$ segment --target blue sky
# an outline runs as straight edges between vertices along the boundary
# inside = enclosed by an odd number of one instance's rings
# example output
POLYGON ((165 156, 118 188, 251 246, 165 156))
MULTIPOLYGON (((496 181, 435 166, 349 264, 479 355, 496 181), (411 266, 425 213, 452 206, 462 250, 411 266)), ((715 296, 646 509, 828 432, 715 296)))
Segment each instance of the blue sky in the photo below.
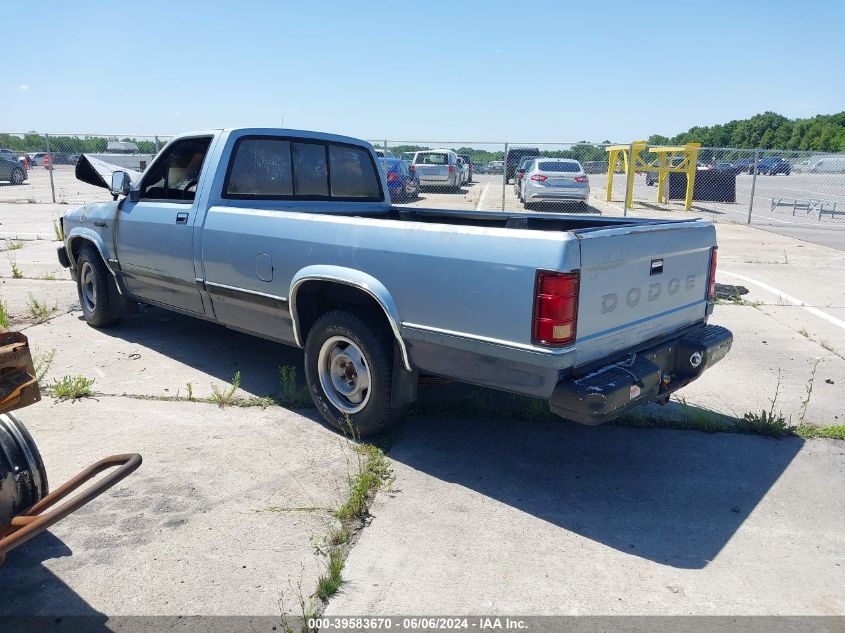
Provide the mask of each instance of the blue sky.
POLYGON ((772 109, 792 118, 845 110, 845 49, 841 44, 845 2, 561 2, 483 2, 423 0, 384 2, 216 2, 143 0, 135 3, 39 0, 2 13, 4 50, 11 53, 0 76, 0 126, 3 130, 164 134, 203 128, 248 125, 282 126, 336 132, 371 139, 466 141, 505 140, 527 141, 632 140, 654 133, 673 134, 698 124, 714 124, 772 109))

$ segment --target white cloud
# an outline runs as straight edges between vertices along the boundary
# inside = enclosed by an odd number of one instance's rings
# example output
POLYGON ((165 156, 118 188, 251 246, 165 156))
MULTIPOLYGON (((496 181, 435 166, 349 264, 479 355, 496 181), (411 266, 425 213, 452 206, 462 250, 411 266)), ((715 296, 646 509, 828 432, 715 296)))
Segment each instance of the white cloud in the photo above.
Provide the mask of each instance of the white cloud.
POLYGON ((29 89, 29 85, 27 84, 22 84, 19 86, 19 90, 22 91, 28 91, 29 89))

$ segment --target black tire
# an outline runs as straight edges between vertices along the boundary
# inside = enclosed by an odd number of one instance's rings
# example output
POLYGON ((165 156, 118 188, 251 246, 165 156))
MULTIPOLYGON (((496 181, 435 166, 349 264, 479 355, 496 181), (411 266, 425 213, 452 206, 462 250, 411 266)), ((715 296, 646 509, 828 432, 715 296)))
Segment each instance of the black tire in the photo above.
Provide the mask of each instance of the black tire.
POLYGON ((119 322, 121 318, 114 315, 111 309, 110 302, 109 284, 113 284, 110 274, 97 250, 92 246, 87 245, 82 247, 76 263, 78 295, 84 318, 89 325, 98 328, 111 326, 119 322))
POLYGON ((20 168, 14 168, 10 175, 10 183, 13 185, 22 185, 25 179, 25 175, 24 171, 20 168))
MULTIPOLYGON (((334 310, 321 316, 309 331, 305 347, 305 373, 310 395, 318 411, 329 424, 344 433, 359 437, 366 437, 386 431, 404 415, 405 407, 393 407, 391 400, 393 365, 393 344, 387 333, 374 326, 377 316, 360 310, 334 310), (333 387, 330 368, 334 363, 326 361, 334 357, 329 351, 320 357, 324 348, 344 344, 337 339, 343 339, 354 344, 360 352, 369 376, 369 387, 362 403, 354 404, 333 387), (363 404, 363 408, 357 411, 344 410, 337 405, 338 400, 352 409, 363 404), (328 383, 331 394, 327 393, 323 380, 328 383), (321 360, 324 364, 321 380, 321 360)), ((341 355, 349 350, 348 346, 341 351, 341 355)), ((354 379, 359 378, 356 371, 354 379)))

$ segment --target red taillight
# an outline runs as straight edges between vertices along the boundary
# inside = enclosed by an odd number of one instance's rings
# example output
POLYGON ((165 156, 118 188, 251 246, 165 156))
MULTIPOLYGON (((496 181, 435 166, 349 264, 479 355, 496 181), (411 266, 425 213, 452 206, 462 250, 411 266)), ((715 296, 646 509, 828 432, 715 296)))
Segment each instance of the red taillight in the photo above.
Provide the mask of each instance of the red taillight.
POLYGON ((579 176, 574 178, 575 182, 582 183, 589 181, 587 176, 579 176))
POLYGON ((410 173, 415 173, 415 167, 413 164, 409 166, 409 169, 410 173))
POLYGON ((394 172, 389 172, 387 175, 387 181, 390 182, 396 182, 398 181, 398 177, 396 173, 394 172))
POLYGON ((569 344, 575 340, 576 332, 579 273, 561 273, 538 270, 535 288, 535 299, 532 332, 532 342, 548 346, 561 346, 569 344))
POLYGON ((548 178, 547 176, 538 174, 534 174, 536 175, 531 176, 531 180, 534 181, 539 182, 543 182, 547 180, 548 178))
POLYGON ((451 174, 455 171, 454 170, 453 166, 450 165, 448 168, 448 173, 451 174))
POLYGON ((713 300, 715 296, 715 286, 717 262, 717 247, 713 247, 711 250, 710 266, 708 287, 707 300, 713 300))

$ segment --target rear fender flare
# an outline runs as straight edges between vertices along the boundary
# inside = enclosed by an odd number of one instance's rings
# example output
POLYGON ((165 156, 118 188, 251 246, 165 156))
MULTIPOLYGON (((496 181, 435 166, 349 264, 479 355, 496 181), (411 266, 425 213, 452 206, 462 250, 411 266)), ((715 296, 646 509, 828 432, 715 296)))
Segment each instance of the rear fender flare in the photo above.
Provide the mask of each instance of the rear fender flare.
POLYGON ((305 267, 296 273, 291 282, 289 297, 289 308, 292 321, 294 338, 298 346, 303 347, 304 343, 300 332, 296 301, 299 288, 308 281, 323 281, 348 285, 356 288, 370 295, 381 307, 385 314, 399 349, 404 368, 409 372, 413 371, 410 362, 407 350, 399 328, 400 320, 395 302, 389 292, 383 284, 373 276, 358 270, 345 267, 330 265, 314 265, 305 267))

